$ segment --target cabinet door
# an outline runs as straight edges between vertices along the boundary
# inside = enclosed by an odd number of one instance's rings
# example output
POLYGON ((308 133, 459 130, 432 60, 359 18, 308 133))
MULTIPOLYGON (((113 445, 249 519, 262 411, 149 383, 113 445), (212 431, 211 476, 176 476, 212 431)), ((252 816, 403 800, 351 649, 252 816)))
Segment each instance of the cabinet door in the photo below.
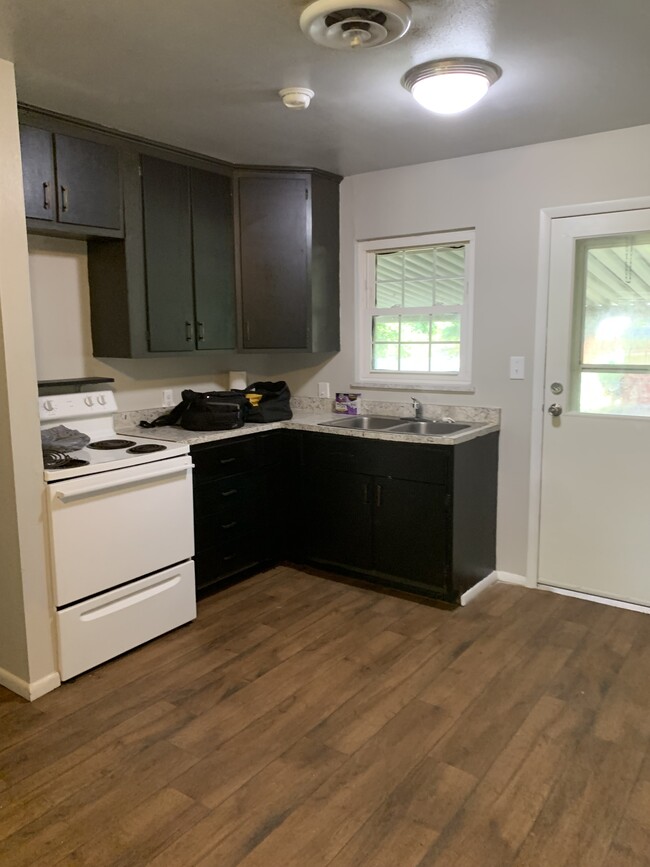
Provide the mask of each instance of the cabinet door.
POLYGON ((194 349, 194 325, 190 199, 188 169, 181 165, 144 156, 141 160, 144 226, 144 236, 149 347, 151 351, 186 351, 194 349))
POLYGON ((304 548, 306 559, 351 569, 368 570, 372 565, 372 477, 334 470, 311 472, 305 482, 305 501, 307 505, 307 513, 304 548))
POLYGON ((198 349, 227 349, 235 347, 235 307, 233 219, 232 208, 232 183, 229 177, 212 172, 190 169, 196 328, 196 344, 198 349))
POLYGON ((52 221, 55 217, 55 201, 54 168, 52 142, 52 136, 49 131, 28 126, 20 125, 20 137, 26 217, 36 219, 52 221))
POLYGON ((58 134, 54 135, 56 160, 58 208, 58 222, 110 229, 121 229, 121 196, 118 153, 116 149, 109 145, 58 134))
POLYGON ((374 490, 374 568, 379 573, 403 580, 407 584, 445 591, 447 583, 450 545, 450 525, 446 487, 398 479, 376 478, 374 490))
POLYGON ((239 248, 243 344, 244 349, 306 349, 309 343, 308 324, 310 287, 308 275, 310 226, 308 204, 309 186, 306 178, 253 176, 240 178, 238 187, 239 223, 239 248))

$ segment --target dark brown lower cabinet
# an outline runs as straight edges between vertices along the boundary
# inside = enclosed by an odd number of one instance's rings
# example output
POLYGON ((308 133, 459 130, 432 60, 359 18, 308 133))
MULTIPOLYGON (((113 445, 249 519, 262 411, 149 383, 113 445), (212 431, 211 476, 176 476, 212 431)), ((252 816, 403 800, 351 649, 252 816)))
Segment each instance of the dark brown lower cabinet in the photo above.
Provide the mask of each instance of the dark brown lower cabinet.
POLYGON ((202 590, 276 560, 291 556, 290 529, 296 523, 294 486, 298 476, 297 441, 292 431, 271 431, 192 446, 191 451, 194 467, 195 568, 197 589, 202 590))
POLYGON ((498 433, 453 446, 416 445, 334 435, 305 433, 304 442, 303 486, 305 539, 304 562, 357 575, 373 582, 456 603, 462 593, 494 570, 496 555, 496 502, 498 433))
POLYGON ((461 594, 495 569, 498 433, 453 446, 415 445, 339 435, 281 430, 237 437, 193 447, 196 571, 199 590, 250 572, 280 559, 328 569, 428 597, 457 602, 461 594))

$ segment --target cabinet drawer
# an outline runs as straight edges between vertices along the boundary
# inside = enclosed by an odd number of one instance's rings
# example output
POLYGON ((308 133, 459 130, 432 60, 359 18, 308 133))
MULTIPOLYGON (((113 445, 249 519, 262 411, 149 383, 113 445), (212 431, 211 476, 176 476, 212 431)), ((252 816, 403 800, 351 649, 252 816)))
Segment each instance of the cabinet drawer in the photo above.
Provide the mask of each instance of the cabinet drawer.
POLYGON ((365 465, 370 456, 369 446, 375 445, 359 438, 336 434, 307 433, 305 437, 304 448, 304 461, 308 470, 320 470, 333 469, 344 471, 366 472, 365 465))
POLYGON ((256 508, 251 508, 248 504, 241 503, 225 507, 217 513, 207 513, 194 510, 194 536, 196 548, 214 544, 217 539, 222 539, 237 533, 244 535, 254 535, 258 525, 258 513, 256 508))
POLYGON ((221 443, 191 448, 191 453, 195 467, 194 477, 198 482, 208 478, 223 478, 256 469, 256 453, 255 444, 252 438, 232 439, 221 443))
POLYGON ((257 511, 257 502, 256 491, 258 486, 256 474, 242 474, 210 483, 196 485, 194 489, 194 509, 196 518, 211 516, 229 521, 257 511))
POLYGON ((195 557, 196 584, 197 588, 206 587, 222 579, 229 577, 254 566, 260 561, 258 549, 240 544, 219 544, 197 553, 195 557))
POLYGON ((418 445, 379 441, 373 443, 371 472, 376 475, 405 480, 423 482, 431 484, 446 485, 450 482, 452 454, 453 446, 418 445))

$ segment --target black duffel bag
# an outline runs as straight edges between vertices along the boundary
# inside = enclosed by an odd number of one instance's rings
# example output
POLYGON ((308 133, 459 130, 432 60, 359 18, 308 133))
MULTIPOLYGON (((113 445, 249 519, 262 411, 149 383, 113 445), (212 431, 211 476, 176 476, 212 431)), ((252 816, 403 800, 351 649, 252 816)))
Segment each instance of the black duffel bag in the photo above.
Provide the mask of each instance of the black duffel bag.
POLYGON ((140 426, 147 428, 180 424, 185 430, 200 431, 211 431, 230 430, 243 427, 250 404, 243 394, 236 392, 209 392, 199 393, 188 389, 181 392, 182 400, 174 409, 150 422, 140 420, 140 426))
POLYGON ((253 422, 273 422, 287 420, 292 418, 292 412, 290 402, 291 393, 286 381, 261 381, 252 383, 244 390, 243 394, 257 394, 261 396, 259 401, 246 410, 246 421, 253 422))

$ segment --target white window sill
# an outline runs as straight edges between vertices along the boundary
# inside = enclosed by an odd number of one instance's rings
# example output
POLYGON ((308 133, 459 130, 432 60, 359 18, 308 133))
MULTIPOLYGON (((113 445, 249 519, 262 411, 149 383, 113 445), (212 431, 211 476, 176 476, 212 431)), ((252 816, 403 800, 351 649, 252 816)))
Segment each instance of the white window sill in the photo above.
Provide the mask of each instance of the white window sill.
POLYGON ((350 384, 350 388, 355 389, 377 389, 386 390, 409 391, 474 394, 476 390, 474 386, 470 383, 432 383, 414 382, 406 380, 398 382, 392 381, 379 381, 374 380, 358 380, 350 384))

